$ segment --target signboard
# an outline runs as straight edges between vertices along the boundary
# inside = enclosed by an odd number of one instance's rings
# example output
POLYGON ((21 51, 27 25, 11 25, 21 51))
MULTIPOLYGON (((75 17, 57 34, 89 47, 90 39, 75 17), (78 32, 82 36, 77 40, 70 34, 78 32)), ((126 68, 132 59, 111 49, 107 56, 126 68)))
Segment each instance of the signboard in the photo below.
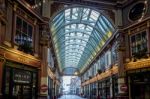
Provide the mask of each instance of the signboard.
POLYGON ((13 78, 14 82, 21 83, 30 83, 31 81, 31 72, 22 70, 14 70, 13 73, 14 71, 13 75, 14 73, 13 78))
POLYGON ((10 50, 7 49, 7 50, 4 48, 0 48, 0 55, 6 58, 6 59, 21 63, 35 67, 39 67, 40 65, 40 60, 39 60, 32 56, 28 56, 30 55, 20 53, 20 51, 14 49, 10 50))
POLYGON ((127 89, 127 85, 124 84, 120 86, 120 90, 126 92, 128 88, 127 89))
POLYGON ((41 85, 41 88, 40 88, 42 92, 46 92, 48 90, 48 86, 45 84, 41 85))

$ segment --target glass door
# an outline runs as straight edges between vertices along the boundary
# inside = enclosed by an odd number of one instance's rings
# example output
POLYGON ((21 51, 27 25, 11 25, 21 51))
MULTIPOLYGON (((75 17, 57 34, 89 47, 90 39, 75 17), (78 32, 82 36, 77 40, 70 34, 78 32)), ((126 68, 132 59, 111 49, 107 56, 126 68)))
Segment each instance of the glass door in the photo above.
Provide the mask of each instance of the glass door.
POLYGON ((13 86, 13 91, 12 96, 16 99, 31 99, 32 95, 32 89, 30 85, 16 84, 13 86))

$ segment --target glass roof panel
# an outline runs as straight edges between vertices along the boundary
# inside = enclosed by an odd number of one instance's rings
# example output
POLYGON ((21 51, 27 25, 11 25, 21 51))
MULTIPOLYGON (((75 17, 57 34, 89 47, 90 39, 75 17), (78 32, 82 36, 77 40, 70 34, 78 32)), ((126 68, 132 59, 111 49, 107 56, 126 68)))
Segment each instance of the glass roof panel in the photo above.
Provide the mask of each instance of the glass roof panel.
POLYGON ((79 7, 73 7, 64 10, 54 17, 51 24, 51 29, 53 40, 53 42, 59 66, 62 69, 66 67, 72 67, 72 66, 80 69, 89 64, 96 55, 96 54, 110 37, 115 30, 114 27, 108 19, 103 15, 99 12, 95 10, 89 8, 79 7))

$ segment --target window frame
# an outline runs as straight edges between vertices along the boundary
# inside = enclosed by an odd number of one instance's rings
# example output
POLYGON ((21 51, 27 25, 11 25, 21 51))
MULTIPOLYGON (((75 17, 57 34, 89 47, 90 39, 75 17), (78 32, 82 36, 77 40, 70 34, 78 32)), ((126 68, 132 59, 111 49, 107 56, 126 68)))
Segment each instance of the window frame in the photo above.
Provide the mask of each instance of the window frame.
POLYGON ((129 41, 130 45, 129 43, 130 49, 130 57, 133 57, 132 52, 132 47, 131 43, 132 45, 131 38, 136 35, 141 34, 144 32, 146 33, 146 38, 147 42, 146 46, 147 44, 147 53, 149 53, 150 52, 149 45, 149 33, 148 29, 144 29, 144 30, 139 31, 130 35, 129 36, 129 41))
MULTIPOLYGON (((14 44, 19 46, 20 45, 22 44, 17 43, 15 39, 17 32, 16 34, 17 30, 17 18, 21 19, 22 21, 23 22, 23 21, 27 23, 27 28, 29 27, 28 26, 29 24, 32 28, 32 38, 31 36, 32 41, 31 46, 34 47, 34 31, 35 27, 33 23, 32 23, 28 20, 21 16, 17 14, 15 16, 14 29, 14 37, 13 38, 14 44)), ((27 34, 28 32, 28 28, 27 30, 27 34)), ((23 25, 23 23, 21 24, 23 25)), ((22 30, 21 29, 21 31, 22 31, 22 30)), ((28 37, 29 37, 29 36, 28 35, 28 37)))

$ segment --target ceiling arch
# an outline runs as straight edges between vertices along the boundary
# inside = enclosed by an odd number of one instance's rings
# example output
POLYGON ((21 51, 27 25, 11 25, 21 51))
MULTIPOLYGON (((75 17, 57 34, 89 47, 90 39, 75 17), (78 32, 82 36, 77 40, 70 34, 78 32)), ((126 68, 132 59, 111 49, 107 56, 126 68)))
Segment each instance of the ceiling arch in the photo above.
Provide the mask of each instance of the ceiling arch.
POLYGON ((57 57, 58 62, 61 69, 65 68, 66 67, 75 67, 79 69, 81 69, 84 65, 85 67, 88 60, 88 63, 92 61, 92 60, 98 52, 112 35, 115 30, 115 29, 111 22, 101 13, 93 9, 85 7, 80 6, 77 6, 73 7, 67 8, 58 13, 51 21, 50 26, 51 24, 51 30, 53 42, 55 50, 57 57))
POLYGON ((80 72, 78 68, 72 67, 65 67, 65 69, 64 67, 62 71, 63 75, 72 75, 77 76, 79 73, 80 72))

